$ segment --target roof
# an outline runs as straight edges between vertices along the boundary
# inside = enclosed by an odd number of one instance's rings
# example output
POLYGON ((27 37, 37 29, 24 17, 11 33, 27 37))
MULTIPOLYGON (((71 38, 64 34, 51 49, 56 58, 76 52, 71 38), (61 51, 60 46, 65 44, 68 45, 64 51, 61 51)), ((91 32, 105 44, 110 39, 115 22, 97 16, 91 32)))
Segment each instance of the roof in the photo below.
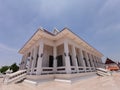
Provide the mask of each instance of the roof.
POLYGON ((116 62, 108 58, 107 57, 105 64, 114 64, 112 63, 117 64, 116 62))
POLYGON ((54 36, 54 34, 44 29, 44 33, 45 32, 53 36, 54 36))
POLYGON ((82 44, 93 51, 95 51, 95 53, 98 53, 102 58, 103 54, 101 53, 93 47, 90 45, 84 40, 80 37, 74 33, 68 28, 65 28, 56 34, 54 34, 44 29, 38 29, 33 35, 25 44, 19 51, 19 53, 23 54, 24 51, 34 43, 36 43, 34 42, 40 39, 40 38, 45 37, 49 39, 56 40, 57 40, 62 37, 65 36, 67 36, 73 40, 77 42, 79 42, 79 44, 82 44))

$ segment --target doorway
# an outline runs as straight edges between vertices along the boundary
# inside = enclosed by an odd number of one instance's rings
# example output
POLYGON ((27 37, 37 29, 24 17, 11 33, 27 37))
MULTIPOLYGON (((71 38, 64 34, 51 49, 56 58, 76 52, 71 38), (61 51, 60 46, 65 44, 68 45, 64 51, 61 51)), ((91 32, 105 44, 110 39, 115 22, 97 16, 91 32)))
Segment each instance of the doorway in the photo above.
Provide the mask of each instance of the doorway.
POLYGON ((73 56, 69 55, 70 61, 70 65, 73 66, 72 61, 72 57, 73 56))
POLYGON ((53 67, 53 56, 51 54, 49 57, 49 67, 53 67))
POLYGON ((57 56, 57 65, 58 67, 63 66, 63 59, 62 55, 58 55, 60 56, 57 56))

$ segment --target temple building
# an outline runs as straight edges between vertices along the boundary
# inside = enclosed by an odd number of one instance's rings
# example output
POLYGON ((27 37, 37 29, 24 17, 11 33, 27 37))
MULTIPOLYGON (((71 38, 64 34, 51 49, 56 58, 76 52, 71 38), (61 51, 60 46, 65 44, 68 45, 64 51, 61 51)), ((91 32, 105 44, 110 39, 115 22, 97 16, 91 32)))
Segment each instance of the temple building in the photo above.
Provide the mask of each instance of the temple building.
POLYGON ((106 69, 107 69, 111 71, 115 71, 119 70, 119 63, 116 62, 108 58, 107 58, 105 62, 106 69))
POLYGON ((64 30, 58 31, 56 28, 52 33, 42 28, 39 28, 34 34, 25 44, 19 51, 19 53, 23 55, 20 65, 20 69, 22 70, 27 69, 27 74, 30 75, 36 75, 61 74, 69 74, 80 73, 89 72, 93 72, 97 69, 95 68, 103 67, 102 59, 101 59, 103 56, 103 54, 98 51, 77 35, 67 28, 62 29, 64 30))

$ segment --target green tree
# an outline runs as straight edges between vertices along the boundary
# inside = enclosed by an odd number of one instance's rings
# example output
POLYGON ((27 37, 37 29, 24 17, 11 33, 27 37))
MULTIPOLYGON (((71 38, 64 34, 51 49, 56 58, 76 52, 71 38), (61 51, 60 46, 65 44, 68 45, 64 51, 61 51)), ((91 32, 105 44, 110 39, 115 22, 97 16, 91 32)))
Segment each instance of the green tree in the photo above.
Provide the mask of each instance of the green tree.
POLYGON ((14 63, 10 66, 10 71, 11 69, 14 73, 15 72, 19 70, 19 65, 18 67, 16 63, 14 63))
POLYGON ((0 70, 1 73, 5 73, 9 68, 9 66, 2 66, 0 70))

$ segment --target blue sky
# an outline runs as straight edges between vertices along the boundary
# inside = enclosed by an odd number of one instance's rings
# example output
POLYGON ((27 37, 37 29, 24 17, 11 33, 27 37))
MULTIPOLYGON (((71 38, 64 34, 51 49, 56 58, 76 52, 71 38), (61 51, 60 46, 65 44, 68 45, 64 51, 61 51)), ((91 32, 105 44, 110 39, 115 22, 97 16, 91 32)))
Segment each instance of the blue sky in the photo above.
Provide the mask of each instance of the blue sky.
POLYGON ((105 57, 108 57, 116 61, 120 60, 120 40, 119 42, 120 36, 120 0, 0 0, 0 66, 3 65, 9 65, 15 62, 19 63, 21 60, 21 55, 17 53, 19 50, 24 44, 33 34, 37 29, 41 26, 49 31, 52 31, 55 27, 60 30, 66 27, 70 28, 73 32, 77 34, 86 41, 94 47, 105 55, 105 57))

